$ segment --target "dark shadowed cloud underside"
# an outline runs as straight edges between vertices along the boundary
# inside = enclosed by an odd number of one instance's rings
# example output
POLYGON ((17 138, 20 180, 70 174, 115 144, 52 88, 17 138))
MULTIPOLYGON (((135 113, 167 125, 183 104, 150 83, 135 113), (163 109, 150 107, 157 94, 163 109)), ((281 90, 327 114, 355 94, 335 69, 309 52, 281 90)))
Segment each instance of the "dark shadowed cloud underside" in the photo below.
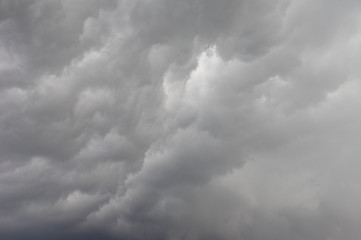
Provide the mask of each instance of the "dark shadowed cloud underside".
POLYGON ((361 2, 353 0, 57 0, 0 0, 0 240, 62 239, 77 240, 163 240, 361 240, 361 235, 361 53, 361 2))

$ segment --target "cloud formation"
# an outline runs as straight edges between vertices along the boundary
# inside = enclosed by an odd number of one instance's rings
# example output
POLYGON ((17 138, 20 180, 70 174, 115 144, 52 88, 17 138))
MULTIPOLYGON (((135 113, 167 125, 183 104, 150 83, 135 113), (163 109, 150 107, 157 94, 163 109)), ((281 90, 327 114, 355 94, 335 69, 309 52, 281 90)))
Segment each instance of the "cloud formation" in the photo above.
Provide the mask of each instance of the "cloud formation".
POLYGON ((185 239, 304 240, 359 240, 361 235, 360 141, 361 135, 361 87, 359 66, 361 51, 360 2, 352 0, 339 1, 283 0, 101 0, 52 1, 38 0, 0 0, 0 239, 185 239))

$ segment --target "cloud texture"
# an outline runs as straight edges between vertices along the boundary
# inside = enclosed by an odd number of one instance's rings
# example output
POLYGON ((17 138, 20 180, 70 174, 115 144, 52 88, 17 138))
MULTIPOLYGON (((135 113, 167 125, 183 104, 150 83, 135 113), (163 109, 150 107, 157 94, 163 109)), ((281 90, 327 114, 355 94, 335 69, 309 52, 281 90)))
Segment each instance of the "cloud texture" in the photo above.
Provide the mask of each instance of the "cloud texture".
POLYGON ((361 81, 361 2, 353 0, 338 1, 334 0, 137 0, 0 0, 0 239, 124 239, 135 240, 150 239, 190 240, 207 239, 277 240, 359 240, 361 236, 361 149, 361 81))

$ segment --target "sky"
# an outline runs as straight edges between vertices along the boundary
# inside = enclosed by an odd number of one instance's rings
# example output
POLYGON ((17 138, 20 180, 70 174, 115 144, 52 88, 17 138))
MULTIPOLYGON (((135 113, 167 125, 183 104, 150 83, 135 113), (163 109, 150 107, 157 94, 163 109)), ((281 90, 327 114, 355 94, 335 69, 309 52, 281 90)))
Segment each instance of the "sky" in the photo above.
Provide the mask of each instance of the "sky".
POLYGON ((59 0, 0 0, 0 239, 5 240, 65 239, 72 240, 361 240, 361 2, 356 0, 59 0))

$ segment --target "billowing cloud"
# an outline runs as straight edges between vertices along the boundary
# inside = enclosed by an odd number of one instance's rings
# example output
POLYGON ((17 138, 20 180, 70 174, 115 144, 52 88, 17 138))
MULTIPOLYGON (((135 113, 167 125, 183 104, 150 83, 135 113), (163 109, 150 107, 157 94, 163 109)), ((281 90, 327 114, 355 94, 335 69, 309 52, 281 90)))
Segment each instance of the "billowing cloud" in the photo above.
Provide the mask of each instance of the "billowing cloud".
POLYGON ((105 0, 50 1, 40 0, 0 0, 0 239, 183 239, 334 240, 338 239, 357 240, 361 238, 361 191, 360 187, 361 89, 359 63, 361 59, 361 2, 350 0, 341 1, 261 0, 105 0))

